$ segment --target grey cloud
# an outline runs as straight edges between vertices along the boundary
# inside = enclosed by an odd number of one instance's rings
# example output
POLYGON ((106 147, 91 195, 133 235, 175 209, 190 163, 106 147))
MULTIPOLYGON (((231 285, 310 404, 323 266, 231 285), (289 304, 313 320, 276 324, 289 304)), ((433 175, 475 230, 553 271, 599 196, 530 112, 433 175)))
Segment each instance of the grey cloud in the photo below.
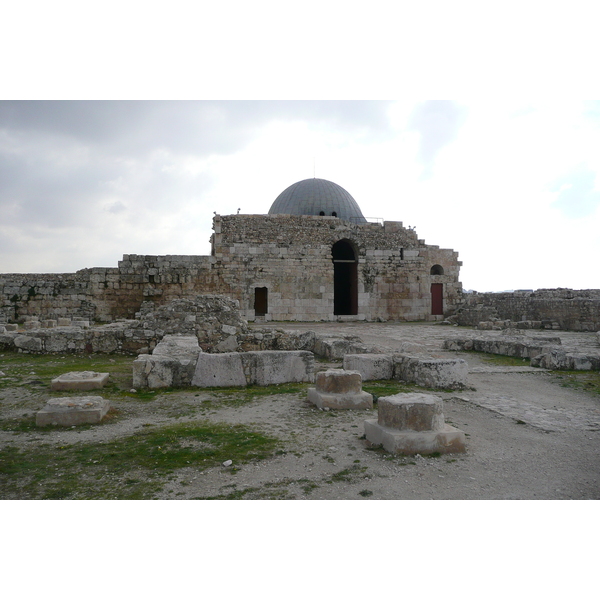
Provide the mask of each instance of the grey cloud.
POLYGON ((459 130, 466 117, 467 110, 453 101, 439 100, 433 100, 420 103, 413 111, 409 118, 408 129, 420 132, 420 158, 425 168, 424 176, 429 176, 438 153, 444 147, 456 139, 459 130))

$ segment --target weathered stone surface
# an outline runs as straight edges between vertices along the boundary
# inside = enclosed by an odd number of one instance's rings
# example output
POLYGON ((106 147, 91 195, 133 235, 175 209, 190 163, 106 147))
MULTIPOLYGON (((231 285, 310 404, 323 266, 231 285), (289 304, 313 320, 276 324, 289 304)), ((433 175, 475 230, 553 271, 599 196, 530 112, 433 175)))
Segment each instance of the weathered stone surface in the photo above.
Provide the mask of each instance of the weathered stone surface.
POLYGON ((382 445, 384 449, 391 453, 409 455, 418 454, 465 452, 465 433, 444 423, 442 399, 434 395, 414 393, 415 394, 400 394, 378 399, 378 419, 369 419, 364 422, 366 440, 373 445, 382 445))
POLYGON ((412 382, 424 387, 447 389, 462 389, 468 385, 468 365, 464 359, 432 359, 395 354, 393 358, 394 368, 394 379, 412 382))
POLYGON ((105 385, 109 378, 109 373, 102 373, 90 371, 82 371, 78 372, 69 372, 61 375, 51 381, 51 389, 57 391, 65 391, 69 390, 86 391, 96 389, 101 389, 105 385))
POLYGON ((40 338, 24 335, 17 335, 14 339, 14 344, 16 348, 24 351, 36 353, 42 351, 42 344, 40 338))
POLYGON ((345 354, 343 361, 343 366, 344 370, 353 370, 359 372, 363 381, 376 380, 386 380, 393 379, 393 361, 391 355, 379 354, 345 354))
POLYGON ((449 320, 460 325, 476 326, 481 322, 486 322, 489 328, 503 329, 509 326, 515 326, 519 328, 537 328, 538 322, 543 329, 559 329, 577 331, 596 331, 600 326, 600 290, 577 290, 558 288, 496 293, 484 293, 464 294, 463 300, 449 320))
POLYGON ((190 385, 195 370, 196 362, 191 360, 179 359, 166 356, 140 355, 133 363, 133 384, 134 388, 149 388, 153 389, 167 387, 185 387, 190 385))
POLYGON ((44 408, 36 413, 36 425, 41 426, 52 425, 69 426, 92 423, 99 423, 106 414, 110 408, 110 401, 99 396, 84 396, 82 397, 77 397, 55 398, 48 400, 44 408))
POLYGON ((263 386, 291 382, 314 382, 314 355, 306 351, 258 351, 254 352, 241 353, 242 360, 248 383, 263 386))
POLYGON ((382 426, 374 419, 364 421, 365 438, 373 445, 382 445, 385 450, 393 454, 406 455, 441 453, 441 454, 462 453, 466 451, 465 442, 465 433, 449 425, 444 425, 442 429, 437 431, 401 431, 382 426))
POLYGON ((451 338, 444 341, 442 348, 455 351, 470 350, 481 352, 511 356, 522 358, 531 358, 540 354, 551 350, 553 345, 560 345, 561 341, 559 337, 553 336, 538 338, 532 338, 525 336, 518 337, 501 337, 491 338, 475 337, 451 338))
POLYGON ((342 409, 368 409, 373 407, 373 396, 362 390, 362 380, 359 372, 331 369, 326 371, 317 373, 316 378, 316 387, 308 389, 308 400, 319 408, 342 409))
POLYGON ((422 431, 431 430, 436 431, 441 429, 444 424, 443 407, 441 398, 428 394, 415 393, 411 394, 401 394, 380 398, 378 402, 378 423, 383 426, 393 428, 391 429, 422 431))
POLYGON ((362 379, 359 372, 355 371, 336 369, 331 369, 317 373, 315 382, 317 391, 325 393, 337 394, 356 393, 362 391, 362 379))
POLYGON ((152 353, 153 356, 166 356, 177 359, 185 360, 196 361, 201 351, 196 335, 169 334, 164 336, 154 349, 152 353))
POLYGON ((531 366, 554 370, 600 370, 600 354, 587 354, 583 353, 567 352, 561 349, 548 349, 548 351, 532 358, 530 362, 531 366))
POLYGON ((191 384, 198 387, 222 387, 245 386, 247 382, 240 353, 228 353, 214 354, 202 353, 199 356, 191 384))
POLYGON ((341 360, 347 354, 351 354, 368 353, 369 348, 361 342, 359 338, 350 339, 346 338, 324 338, 316 337, 314 348, 314 353, 318 356, 332 360, 341 360))
POLYGON ((326 408, 336 410, 365 410, 373 408, 373 399, 372 395, 364 391, 350 394, 329 394, 320 392, 313 388, 309 388, 308 393, 308 400, 320 409, 326 408))

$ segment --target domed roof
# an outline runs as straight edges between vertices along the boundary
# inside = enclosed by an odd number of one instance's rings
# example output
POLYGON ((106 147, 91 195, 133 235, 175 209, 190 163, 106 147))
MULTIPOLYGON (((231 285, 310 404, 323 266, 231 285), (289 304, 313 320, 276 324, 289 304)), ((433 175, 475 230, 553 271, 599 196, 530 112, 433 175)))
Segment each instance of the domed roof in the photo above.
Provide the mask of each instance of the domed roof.
POLYGON ((340 186, 328 180, 314 178, 300 181, 293 184, 283 191, 276 199, 269 210, 269 214, 308 215, 317 215, 333 216, 356 223, 366 223, 359 206, 352 196, 340 186))

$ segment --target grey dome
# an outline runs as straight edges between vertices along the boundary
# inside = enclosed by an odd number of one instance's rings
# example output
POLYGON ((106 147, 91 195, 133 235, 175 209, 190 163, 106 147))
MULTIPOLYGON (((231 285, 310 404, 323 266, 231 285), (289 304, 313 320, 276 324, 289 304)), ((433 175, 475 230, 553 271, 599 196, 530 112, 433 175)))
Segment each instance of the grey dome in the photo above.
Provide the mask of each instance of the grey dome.
POLYGON ((328 180, 313 178, 294 183, 282 192, 276 199, 269 210, 269 214, 308 215, 319 216, 322 212, 326 216, 333 216, 356 223, 366 223, 359 206, 352 196, 340 186, 328 180))

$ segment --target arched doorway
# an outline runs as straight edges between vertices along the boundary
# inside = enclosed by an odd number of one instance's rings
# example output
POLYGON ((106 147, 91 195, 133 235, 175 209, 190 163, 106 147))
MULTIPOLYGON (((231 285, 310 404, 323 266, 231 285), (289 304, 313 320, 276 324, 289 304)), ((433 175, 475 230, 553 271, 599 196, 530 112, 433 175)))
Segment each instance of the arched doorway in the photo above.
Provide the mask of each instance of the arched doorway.
POLYGON ((358 289, 357 260, 356 253, 351 243, 347 240, 340 240, 333 245, 332 250, 332 259, 334 266, 334 315, 358 315, 358 289))

